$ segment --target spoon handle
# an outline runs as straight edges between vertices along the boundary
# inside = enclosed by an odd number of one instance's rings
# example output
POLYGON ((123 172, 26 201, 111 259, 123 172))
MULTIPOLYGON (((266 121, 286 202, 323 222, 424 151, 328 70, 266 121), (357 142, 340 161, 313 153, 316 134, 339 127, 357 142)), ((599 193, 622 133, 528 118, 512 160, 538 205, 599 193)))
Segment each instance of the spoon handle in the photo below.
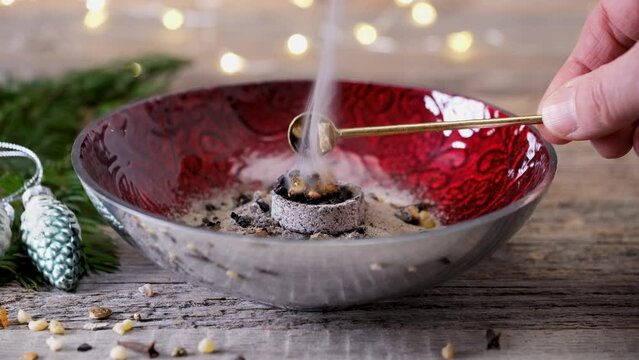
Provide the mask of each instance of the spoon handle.
POLYGON ((406 124, 383 126, 361 127, 357 128, 337 129, 338 136, 344 138, 348 138, 364 136, 373 136, 403 134, 410 133, 436 131, 475 128, 491 128, 500 126, 515 125, 529 125, 542 123, 542 116, 528 116, 501 118, 462 120, 438 122, 411 124, 406 124))

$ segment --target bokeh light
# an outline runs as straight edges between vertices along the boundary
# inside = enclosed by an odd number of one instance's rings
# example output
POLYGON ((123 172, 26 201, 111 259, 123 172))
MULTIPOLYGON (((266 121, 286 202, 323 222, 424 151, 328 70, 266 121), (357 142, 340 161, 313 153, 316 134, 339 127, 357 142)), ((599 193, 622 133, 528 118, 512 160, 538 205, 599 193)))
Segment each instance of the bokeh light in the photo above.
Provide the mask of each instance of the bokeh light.
POLYGON ((300 34, 293 34, 288 38, 287 43, 287 48, 288 52, 294 55, 301 55, 307 52, 309 45, 309 41, 304 35, 300 34))
POLYGON ((415 24, 419 26, 428 26, 433 24, 437 19, 437 11, 433 5, 429 3, 425 2, 418 2, 413 5, 411 13, 412 18, 415 24))
POLYGON ((357 41, 363 45, 370 45, 374 43, 377 39, 378 35, 377 29, 373 25, 366 23, 359 23, 355 25, 353 31, 354 35, 357 41))
POLYGON ((84 18, 84 26, 90 29, 96 29, 103 25, 107 21, 108 17, 108 13, 104 10, 98 11, 91 11, 87 12, 84 18))
POLYGON ((106 5, 106 0, 86 0, 86 6, 87 10, 97 12, 95 11, 100 11, 105 9, 106 5))
POLYGON ((413 0, 395 0, 395 4, 400 7, 404 7, 408 6, 413 3, 413 0))
POLYGON ((240 56, 232 52, 225 52, 220 58, 219 63, 221 70, 225 73, 230 74, 234 74, 239 72, 243 70, 245 66, 245 60, 240 56))
POLYGON ((15 1, 16 0, 0 0, 0 4, 5 5, 3 6, 8 6, 12 5, 15 1))
POLYGON ((141 64, 137 62, 133 62, 131 65, 131 69, 132 75, 135 79, 136 78, 142 75, 143 71, 143 68, 141 64))
POLYGON ((451 33, 447 36, 446 41, 448 48, 457 53, 464 53, 468 51, 472 47, 474 40, 472 33, 468 31, 462 31, 458 32, 451 33))
POLYGON ((176 9, 169 9, 163 14, 162 19, 162 23, 166 29, 171 30, 176 30, 182 27, 184 23, 184 15, 180 10, 176 9))
POLYGON ((290 0, 290 2, 297 6, 301 8, 310 8, 313 4, 314 1, 312 0, 290 0))

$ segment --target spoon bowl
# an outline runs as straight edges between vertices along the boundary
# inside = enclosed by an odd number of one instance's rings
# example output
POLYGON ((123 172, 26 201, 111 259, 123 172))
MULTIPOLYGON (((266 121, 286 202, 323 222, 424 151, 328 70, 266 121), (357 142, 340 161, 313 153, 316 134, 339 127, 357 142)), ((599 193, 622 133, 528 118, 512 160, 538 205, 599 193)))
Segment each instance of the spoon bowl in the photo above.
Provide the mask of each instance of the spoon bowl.
MULTIPOLYGON (((320 118, 318 124, 318 139, 317 143, 318 149, 314 149, 323 155, 333 150, 340 135, 339 131, 331 120, 327 117, 321 114, 317 114, 320 118)), ((312 114, 308 112, 306 112, 296 116, 291 122, 287 131, 289 145, 294 152, 299 152, 304 142, 303 140, 304 136, 306 123, 309 121, 312 114)))

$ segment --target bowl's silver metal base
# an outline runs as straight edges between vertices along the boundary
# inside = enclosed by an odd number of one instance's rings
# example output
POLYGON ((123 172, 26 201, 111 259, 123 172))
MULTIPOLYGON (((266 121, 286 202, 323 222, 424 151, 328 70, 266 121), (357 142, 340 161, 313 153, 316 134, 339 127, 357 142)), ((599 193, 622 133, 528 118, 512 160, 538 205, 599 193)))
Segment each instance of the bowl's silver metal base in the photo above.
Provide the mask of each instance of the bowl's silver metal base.
POLYGON ((93 203, 116 230, 157 264, 205 284, 215 291, 285 308, 303 310, 320 310, 337 309, 390 297, 418 292, 452 277, 491 253, 518 230, 529 217, 539 201, 539 196, 513 211, 489 215, 495 217, 489 221, 471 221, 454 227, 438 229, 399 239, 330 240, 318 242, 310 241, 286 241, 274 239, 239 237, 233 234, 215 233, 179 225, 123 207, 108 200, 85 186, 93 203))

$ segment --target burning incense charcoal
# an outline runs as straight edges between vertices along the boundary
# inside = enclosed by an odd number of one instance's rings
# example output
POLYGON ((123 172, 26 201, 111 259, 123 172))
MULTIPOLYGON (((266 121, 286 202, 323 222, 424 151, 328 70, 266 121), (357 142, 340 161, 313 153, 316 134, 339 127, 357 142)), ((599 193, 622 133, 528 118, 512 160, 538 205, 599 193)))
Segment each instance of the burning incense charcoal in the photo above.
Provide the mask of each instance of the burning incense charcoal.
POLYGON ((326 173, 323 177, 318 173, 313 173, 305 178, 299 170, 291 170, 288 174, 284 175, 279 178, 273 192, 294 201, 310 203, 319 203, 328 199, 335 195, 338 191, 338 187, 335 183, 332 175, 326 173))
POLYGON ((286 196, 275 193, 272 194, 272 208, 271 213, 274 220, 278 221, 281 226, 288 230, 306 234, 318 233, 339 234, 356 229, 363 223, 366 210, 366 205, 360 188, 353 185, 342 185, 343 190, 333 192, 328 199, 320 203, 295 201, 286 196), (342 194, 343 198, 333 196, 336 194, 342 194))

